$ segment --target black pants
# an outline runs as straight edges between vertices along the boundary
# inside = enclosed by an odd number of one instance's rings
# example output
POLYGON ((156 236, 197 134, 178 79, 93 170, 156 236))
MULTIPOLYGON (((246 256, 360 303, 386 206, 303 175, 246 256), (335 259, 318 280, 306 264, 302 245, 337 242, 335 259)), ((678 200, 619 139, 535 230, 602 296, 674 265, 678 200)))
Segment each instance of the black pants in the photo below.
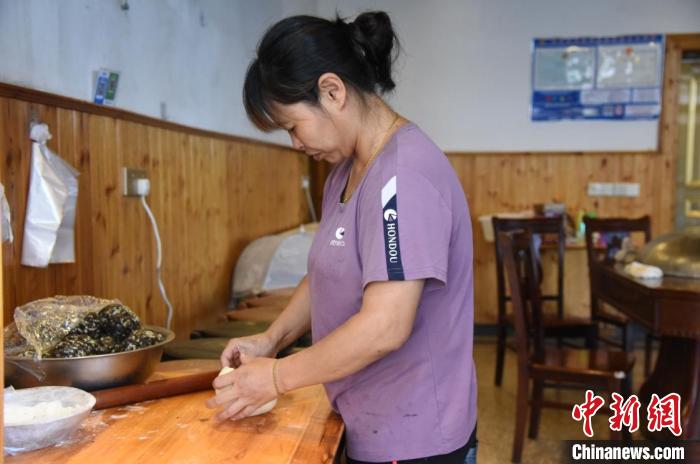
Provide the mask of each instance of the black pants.
MULTIPOLYGON (((408 460, 394 461, 399 464, 463 464, 468 451, 472 448, 476 446, 477 442, 476 435, 476 425, 466 444, 462 447, 450 453, 446 454, 408 460)), ((370 462, 354 460, 348 456, 347 459, 347 464, 393 464, 392 462, 378 463, 370 463, 370 462)))

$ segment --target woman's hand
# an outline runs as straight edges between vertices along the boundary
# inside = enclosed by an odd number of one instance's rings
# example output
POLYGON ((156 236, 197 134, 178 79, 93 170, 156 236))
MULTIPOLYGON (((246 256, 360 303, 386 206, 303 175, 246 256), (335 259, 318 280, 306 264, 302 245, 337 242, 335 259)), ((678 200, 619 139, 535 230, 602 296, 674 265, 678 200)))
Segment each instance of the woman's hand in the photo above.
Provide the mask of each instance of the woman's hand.
POLYGON ((249 416, 260 407, 277 397, 273 376, 274 358, 251 357, 244 352, 239 355, 240 366, 234 371, 216 378, 213 383, 214 388, 221 391, 215 396, 206 401, 207 407, 212 408, 224 407, 216 416, 217 421, 224 421, 228 419, 238 420, 249 416))
POLYGON ((276 344, 267 333, 261 333, 255 335, 231 339, 227 344, 220 357, 221 363, 223 367, 230 367, 237 368, 241 365, 240 357, 243 352, 250 357, 274 357, 276 354, 276 344))

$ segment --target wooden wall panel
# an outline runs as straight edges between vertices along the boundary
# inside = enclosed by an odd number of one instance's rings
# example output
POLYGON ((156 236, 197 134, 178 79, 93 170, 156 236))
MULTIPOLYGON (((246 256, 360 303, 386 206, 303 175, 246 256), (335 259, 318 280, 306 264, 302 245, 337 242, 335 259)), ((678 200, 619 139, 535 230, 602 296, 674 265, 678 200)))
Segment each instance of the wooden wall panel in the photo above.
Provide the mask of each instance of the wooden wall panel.
MULTIPOLYGON (((551 202, 564 202, 572 215, 580 209, 595 211, 602 217, 620 216, 635 217, 647 214, 651 215, 655 234, 671 230, 670 217, 656 199, 661 191, 670 188, 659 175, 666 161, 665 156, 654 153, 583 153, 579 154, 559 153, 471 153, 467 154, 449 153, 449 158, 459 177, 468 198, 474 231, 475 269, 475 302, 476 320, 480 323, 496 323, 496 291, 493 244, 485 241, 478 219, 480 215, 529 209, 536 203, 551 202), (592 182, 623 182, 640 182, 641 194, 638 198, 592 197, 587 196, 587 183, 592 182)), ((566 301, 569 308, 580 314, 586 314, 588 303, 588 279, 584 250, 568 250, 566 260, 566 301)))
POLYGON ((155 243, 148 219, 138 199, 122 197, 121 170, 124 166, 146 169, 152 183, 148 201, 158 222, 163 243, 163 278, 175 310, 174 327, 179 337, 186 336, 193 327, 224 309, 230 296, 230 283, 235 262, 245 246, 260 235, 286 230, 308 219, 299 179, 308 173, 308 162, 305 157, 287 148, 183 128, 142 117, 131 119, 129 114, 118 111, 106 114, 86 104, 67 104, 58 97, 46 105, 39 103, 46 95, 9 96, 0 96, 0 151, 3 157, 1 180, 5 187, 13 216, 14 243, 3 245, 3 294, 5 303, 4 322, 11 321, 13 308, 30 300, 57 294, 88 294, 119 299, 137 311, 146 322, 164 326, 166 312, 155 280, 155 243), (47 145, 80 171, 78 213, 76 229, 76 264, 50 265, 46 270, 20 266, 22 237, 28 189, 30 153, 29 123, 33 116, 47 123, 54 137, 47 145))

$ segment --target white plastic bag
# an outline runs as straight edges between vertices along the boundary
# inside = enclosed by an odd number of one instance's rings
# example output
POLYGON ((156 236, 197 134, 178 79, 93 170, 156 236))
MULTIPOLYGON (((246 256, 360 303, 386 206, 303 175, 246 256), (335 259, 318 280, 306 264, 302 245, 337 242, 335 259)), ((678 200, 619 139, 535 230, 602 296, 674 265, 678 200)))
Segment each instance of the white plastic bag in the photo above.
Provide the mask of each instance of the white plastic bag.
POLYGON ((46 142, 52 137, 46 124, 34 124, 31 129, 30 136, 34 142, 32 146, 31 175, 23 241, 22 260, 23 265, 38 267, 46 267, 50 263, 75 263, 74 236, 75 216, 78 191, 78 171, 46 147, 46 142))
POLYGON ((236 264, 232 285, 232 299, 231 306, 235 307, 235 300, 243 297, 263 293, 261 292, 285 288, 296 287, 307 272, 307 262, 317 223, 305 225, 279 234, 260 237, 246 246, 236 264))
POLYGON ((6 242, 13 243, 13 236, 11 220, 11 215, 10 208, 5 195, 4 190, 4 186, 0 183, 0 209, 2 212, 2 242, 6 242))

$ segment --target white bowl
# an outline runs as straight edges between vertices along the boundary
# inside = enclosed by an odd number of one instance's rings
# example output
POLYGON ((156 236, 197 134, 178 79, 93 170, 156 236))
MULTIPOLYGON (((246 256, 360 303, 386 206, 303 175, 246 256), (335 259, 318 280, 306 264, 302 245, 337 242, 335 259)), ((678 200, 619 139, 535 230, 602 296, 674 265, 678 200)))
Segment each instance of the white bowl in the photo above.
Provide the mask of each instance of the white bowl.
POLYGON ((4 449, 6 454, 13 454, 48 447, 69 439, 72 434, 89 414, 95 404, 96 400, 94 396, 82 390, 70 387, 58 387, 48 386, 8 391, 4 393, 4 449))

